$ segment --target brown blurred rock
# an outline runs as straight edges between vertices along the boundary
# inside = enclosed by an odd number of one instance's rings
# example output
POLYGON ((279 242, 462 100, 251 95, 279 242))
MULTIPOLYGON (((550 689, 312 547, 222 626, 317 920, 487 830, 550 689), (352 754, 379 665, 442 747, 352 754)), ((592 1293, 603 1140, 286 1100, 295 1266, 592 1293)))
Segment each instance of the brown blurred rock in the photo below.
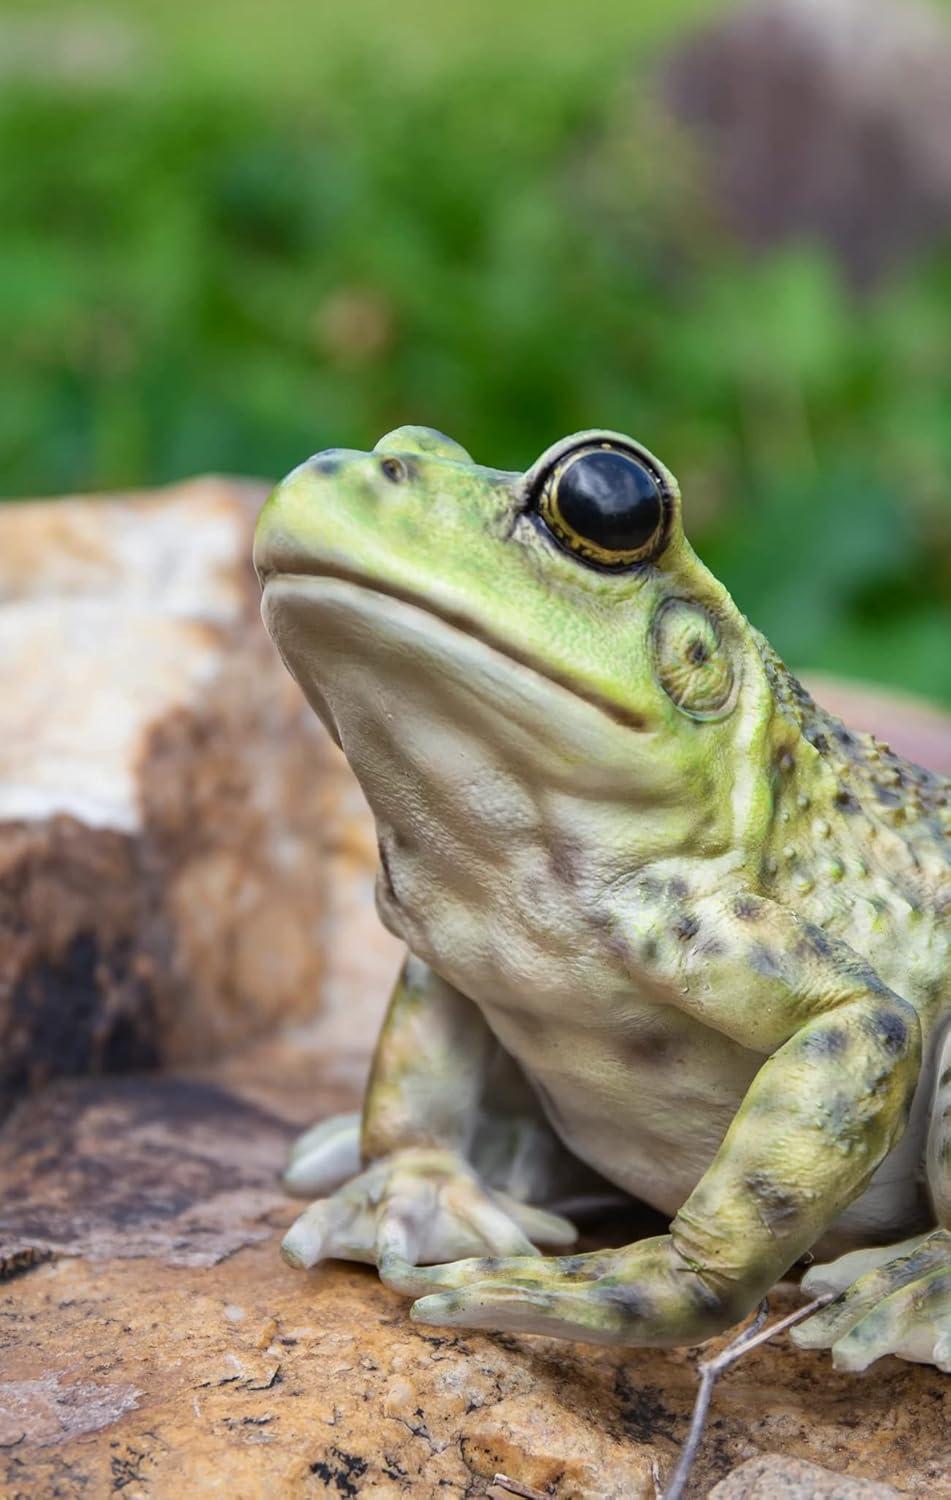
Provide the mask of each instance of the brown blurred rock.
POLYGON ((683 44, 668 65, 665 82, 669 105, 706 147, 707 174, 717 203, 737 231, 755 247, 814 240, 829 247, 856 285, 869 286, 902 261, 946 236, 951 228, 951 28, 936 6, 919 0, 755 0, 715 19, 683 44))
MULTIPOLYGON (((445 1332, 410 1323, 405 1300, 383 1288, 370 1268, 330 1263, 304 1275, 285 1266, 276 1251, 281 1228, 298 1209, 274 1187, 289 1136, 306 1121, 352 1105, 360 1081, 331 1057, 275 1042, 197 1072, 164 1079, 65 1081, 20 1104, 2 1131, 0 1243, 32 1250, 31 1269, 0 1287, 0 1497, 121 1495, 123 1500, 172 1500, 204 1494, 263 1500, 276 1496, 358 1495, 368 1500, 489 1495, 496 1472, 563 1500, 655 1500, 655 1483, 668 1477, 686 1432, 695 1386, 696 1351, 612 1350, 534 1338, 445 1332)), ((842 1487, 842 1476, 933 1498, 950 1495, 947 1467, 951 1382, 932 1370, 887 1359, 862 1379, 833 1372, 827 1355, 800 1354, 782 1337, 748 1355, 719 1381, 688 1496, 696 1500, 747 1459, 731 1494, 784 1495, 784 1488, 763 1489, 764 1474, 840 1484, 815 1494, 876 1494, 842 1487)), ((774 1311, 786 1310, 795 1294, 787 1287, 774 1295, 774 1311)))
POLYGON ((801 680, 821 705, 845 721, 852 729, 871 733, 889 745, 905 758, 934 771, 951 776, 951 715, 912 695, 867 684, 828 677, 818 673, 806 673, 801 680))
POLYGON ((324 834, 331 771, 324 738, 262 630, 250 560, 251 529, 263 492, 254 486, 208 478, 142 496, 7 505, 0 509, 0 639, 6 688, 0 706, 0 1103, 55 1074, 95 1072, 212 1055, 282 1021, 311 1017, 318 1005, 325 894, 324 834))

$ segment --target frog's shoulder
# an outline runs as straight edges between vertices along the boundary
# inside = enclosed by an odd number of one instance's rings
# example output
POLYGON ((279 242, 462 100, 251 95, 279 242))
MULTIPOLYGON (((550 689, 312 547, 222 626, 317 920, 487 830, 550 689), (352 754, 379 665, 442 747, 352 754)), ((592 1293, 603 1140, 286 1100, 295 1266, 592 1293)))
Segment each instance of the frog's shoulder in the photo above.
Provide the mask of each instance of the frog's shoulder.
POLYGON ((762 635, 752 632, 768 679, 777 713, 793 728, 797 737, 812 749, 817 773, 812 783, 812 816, 821 817, 824 811, 841 816, 853 826, 853 836, 876 846, 877 857, 896 868, 911 865, 923 875, 939 907, 951 897, 951 780, 905 759, 871 733, 854 730, 819 705, 790 671, 762 635))

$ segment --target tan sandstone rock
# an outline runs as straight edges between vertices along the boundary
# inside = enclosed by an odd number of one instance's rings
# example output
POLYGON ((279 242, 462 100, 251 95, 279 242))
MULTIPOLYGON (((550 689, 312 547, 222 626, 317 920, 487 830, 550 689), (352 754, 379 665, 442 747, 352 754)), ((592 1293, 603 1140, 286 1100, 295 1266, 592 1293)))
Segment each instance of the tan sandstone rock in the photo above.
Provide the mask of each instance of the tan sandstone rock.
POLYGON ((327 868, 321 847, 333 794, 325 739, 278 661, 258 619, 257 587, 250 568, 251 531, 263 490, 210 478, 142 496, 8 505, 0 508, 0 650, 5 686, 0 703, 0 1103, 56 1074, 120 1069, 213 1054, 285 1020, 311 1018, 318 1007, 327 868))
POLYGON ((709 1500, 897 1500, 899 1492, 892 1486, 848 1477, 800 1460, 770 1455, 749 1460, 711 1490, 709 1500))
MULTIPOLYGON (((362 1082, 353 1061, 273 1042, 200 1072, 140 1078, 63 1081, 19 1105, 0 1133, 0 1261, 29 1268, 0 1286, 0 1498, 58 1496, 62 1500, 176 1500, 197 1495, 249 1500, 326 1495, 381 1500, 502 1495, 495 1474, 558 1500, 653 1500, 672 1469, 686 1432, 694 1392, 697 1351, 611 1350, 536 1338, 456 1333, 411 1324, 405 1300, 383 1288, 370 1268, 330 1263, 304 1275, 285 1266, 277 1253, 281 1229, 297 1210, 276 1185, 288 1140, 309 1118, 351 1106, 362 1082)), ((950 1496, 951 1382, 932 1370, 887 1359, 862 1378, 833 1373, 827 1355, 800 1354, 783 1337, 740 1360, 719 1382, 688 1495, 695 1500, 742 1464, 730 1495, 805 1495, 804 1489, 766 1488, 773 1476, 841 1484, 844 1477, 935 1500, 950 1496)), ((815 1494, 870 1496, 882 1490, 816 1489, 815 1494)), ((777 1313, 794 1304, 788 1286, 772 1299, 777 1313)))

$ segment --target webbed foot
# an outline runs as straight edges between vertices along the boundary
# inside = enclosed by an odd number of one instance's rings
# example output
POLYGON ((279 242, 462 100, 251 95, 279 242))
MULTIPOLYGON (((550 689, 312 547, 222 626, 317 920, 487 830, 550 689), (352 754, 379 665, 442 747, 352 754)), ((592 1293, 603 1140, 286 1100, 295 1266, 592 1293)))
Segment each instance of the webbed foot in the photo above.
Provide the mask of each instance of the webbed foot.
POLYGON ((640 1241, 630 1246, 556 1257, 472 1259, 428 1267, 394 1266, 391 1285, 416 1299, 410 1313, 412 1320, 428 1324, 545 1335, 605 1344, 669 1346, 703 1341, 730 1325, 736 1318, 678 1253, 669 1234, 640 1241))
MULTIPOLYGON (((385 1282, 398 1267, 484 1254, 538 1256, 535 1244, 570 1244, 577 1235, 574 1226, 563 1217, 529 1205, 485 1185, 461 1156, 438 1148, 416 1147, 397 1151, 370 1164, 330 1196, 318 1199, 298 1218, 285 1237, 281 1251, 289 1264, 305 1268, 329 1257, 376 1263, 385 1282)), ((347 1126, 342 1116, 320 1128, 303 1149, 296 1181, 327 1182, 331 1167, 344 1160, 347 1126)))
POLYGON ((896 1245, 852 1252, 827 1265, 813 1267, 802 1280, 802 1291, 812 1298, 830 1292, 836 1294, 834 1300, 791 1331, 791 1337, 800 1348, 831 1348, 835 1368, 855 1372, 865 1370, 872 1362, 890 1353, 914 1362, 931 1363, 951 1374, 951 1230, 938 1229, 896 1245))

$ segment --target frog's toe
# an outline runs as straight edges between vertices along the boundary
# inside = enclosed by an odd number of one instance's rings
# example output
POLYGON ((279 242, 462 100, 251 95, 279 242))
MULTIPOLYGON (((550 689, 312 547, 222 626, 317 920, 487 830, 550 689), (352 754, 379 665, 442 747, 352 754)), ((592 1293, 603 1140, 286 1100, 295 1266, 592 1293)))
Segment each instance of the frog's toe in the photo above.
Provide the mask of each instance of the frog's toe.
POLYGON ((932 1272, 898 1291, 877 1306, 831 1346, 835 1368, 853 1372, 862 1371, 881 1356, 892 1354, 910 1361, 934 1364, 946 1373, 951 1373, 951 1266, 932 1272))
POLYGON ((285 1236, 281 1246, 282 1258, 294 1268, 307 1269, 332 1252, 331 1245, 346 1216, 344 1205, 337 1198, 327 1198, 315 1202, 299 1216, 285 1236))
POLYGON ((548 1335, 599 1342, 616 1342, 623 1328, 623 1300, 605 1295, 595 1284, 603 1263, 599 1255, 541 1259, 511 1258, 488 1260, 472 1259, 419 1272, 414 1290, 419 1298, 410 1310, 413 1321, 435 1325, 548 1335))
POLYGON ((462 1289, 424 1296, 413 1304, 409 1314, 413 1321, 438 1326, 477 1328, 492 1331, 549 1335, 563 1339, 576 1339, 593 1342, 615 1342, 621 1333, 622 1320, 617 1310, 607 1303, 598 1301, 575 1285, 531 1284, 492 1280, 475 1283, 462 1289))
MULTIPOLYGON (((437 1149, 419 1148, 402 1151, 371 1164, 329 1197, 320 1198, 300 1215, 285 1237, 281 1252, 290 1265, 306 1268, 332 1257, 376 1263, 382 1279, 396 1290, 416 1290, 403 1285, 410 1271, 418 1262, 443 1263, 478 1254, 538 1259, 539 1253, 533 1241, 566 1243, 575 1237, 574 1226, 560 1216, 524 1205, 483 1185, 464 1160, 437 1149)), ((323 1133, 317 1140, 316 1150, 336 1149, 323 1133)), ((312 1146, 303 1146, 305 1158, 312 1146)))
POLYGON ((292 1146, 288 1163, 283 1176, 284 1185, 294 1195, 312 1197, 326 1194, 359 1172, 361 1115, 358 1111, 334 1116, 317 1124, 302 1134, 292 1146))
POLYGON ((855 1252, 826 1267, 815 1267, 803 1281, 803 1290, 813 1297, 828 1292, 838 1293, 829 1304, 790 1332, 800 1348, 831 1348, 835 1368, 859 1372, 887 1353, 947 1370, 951 1361, 951 1232, 938 1230, 887 1250, 855 1252))

